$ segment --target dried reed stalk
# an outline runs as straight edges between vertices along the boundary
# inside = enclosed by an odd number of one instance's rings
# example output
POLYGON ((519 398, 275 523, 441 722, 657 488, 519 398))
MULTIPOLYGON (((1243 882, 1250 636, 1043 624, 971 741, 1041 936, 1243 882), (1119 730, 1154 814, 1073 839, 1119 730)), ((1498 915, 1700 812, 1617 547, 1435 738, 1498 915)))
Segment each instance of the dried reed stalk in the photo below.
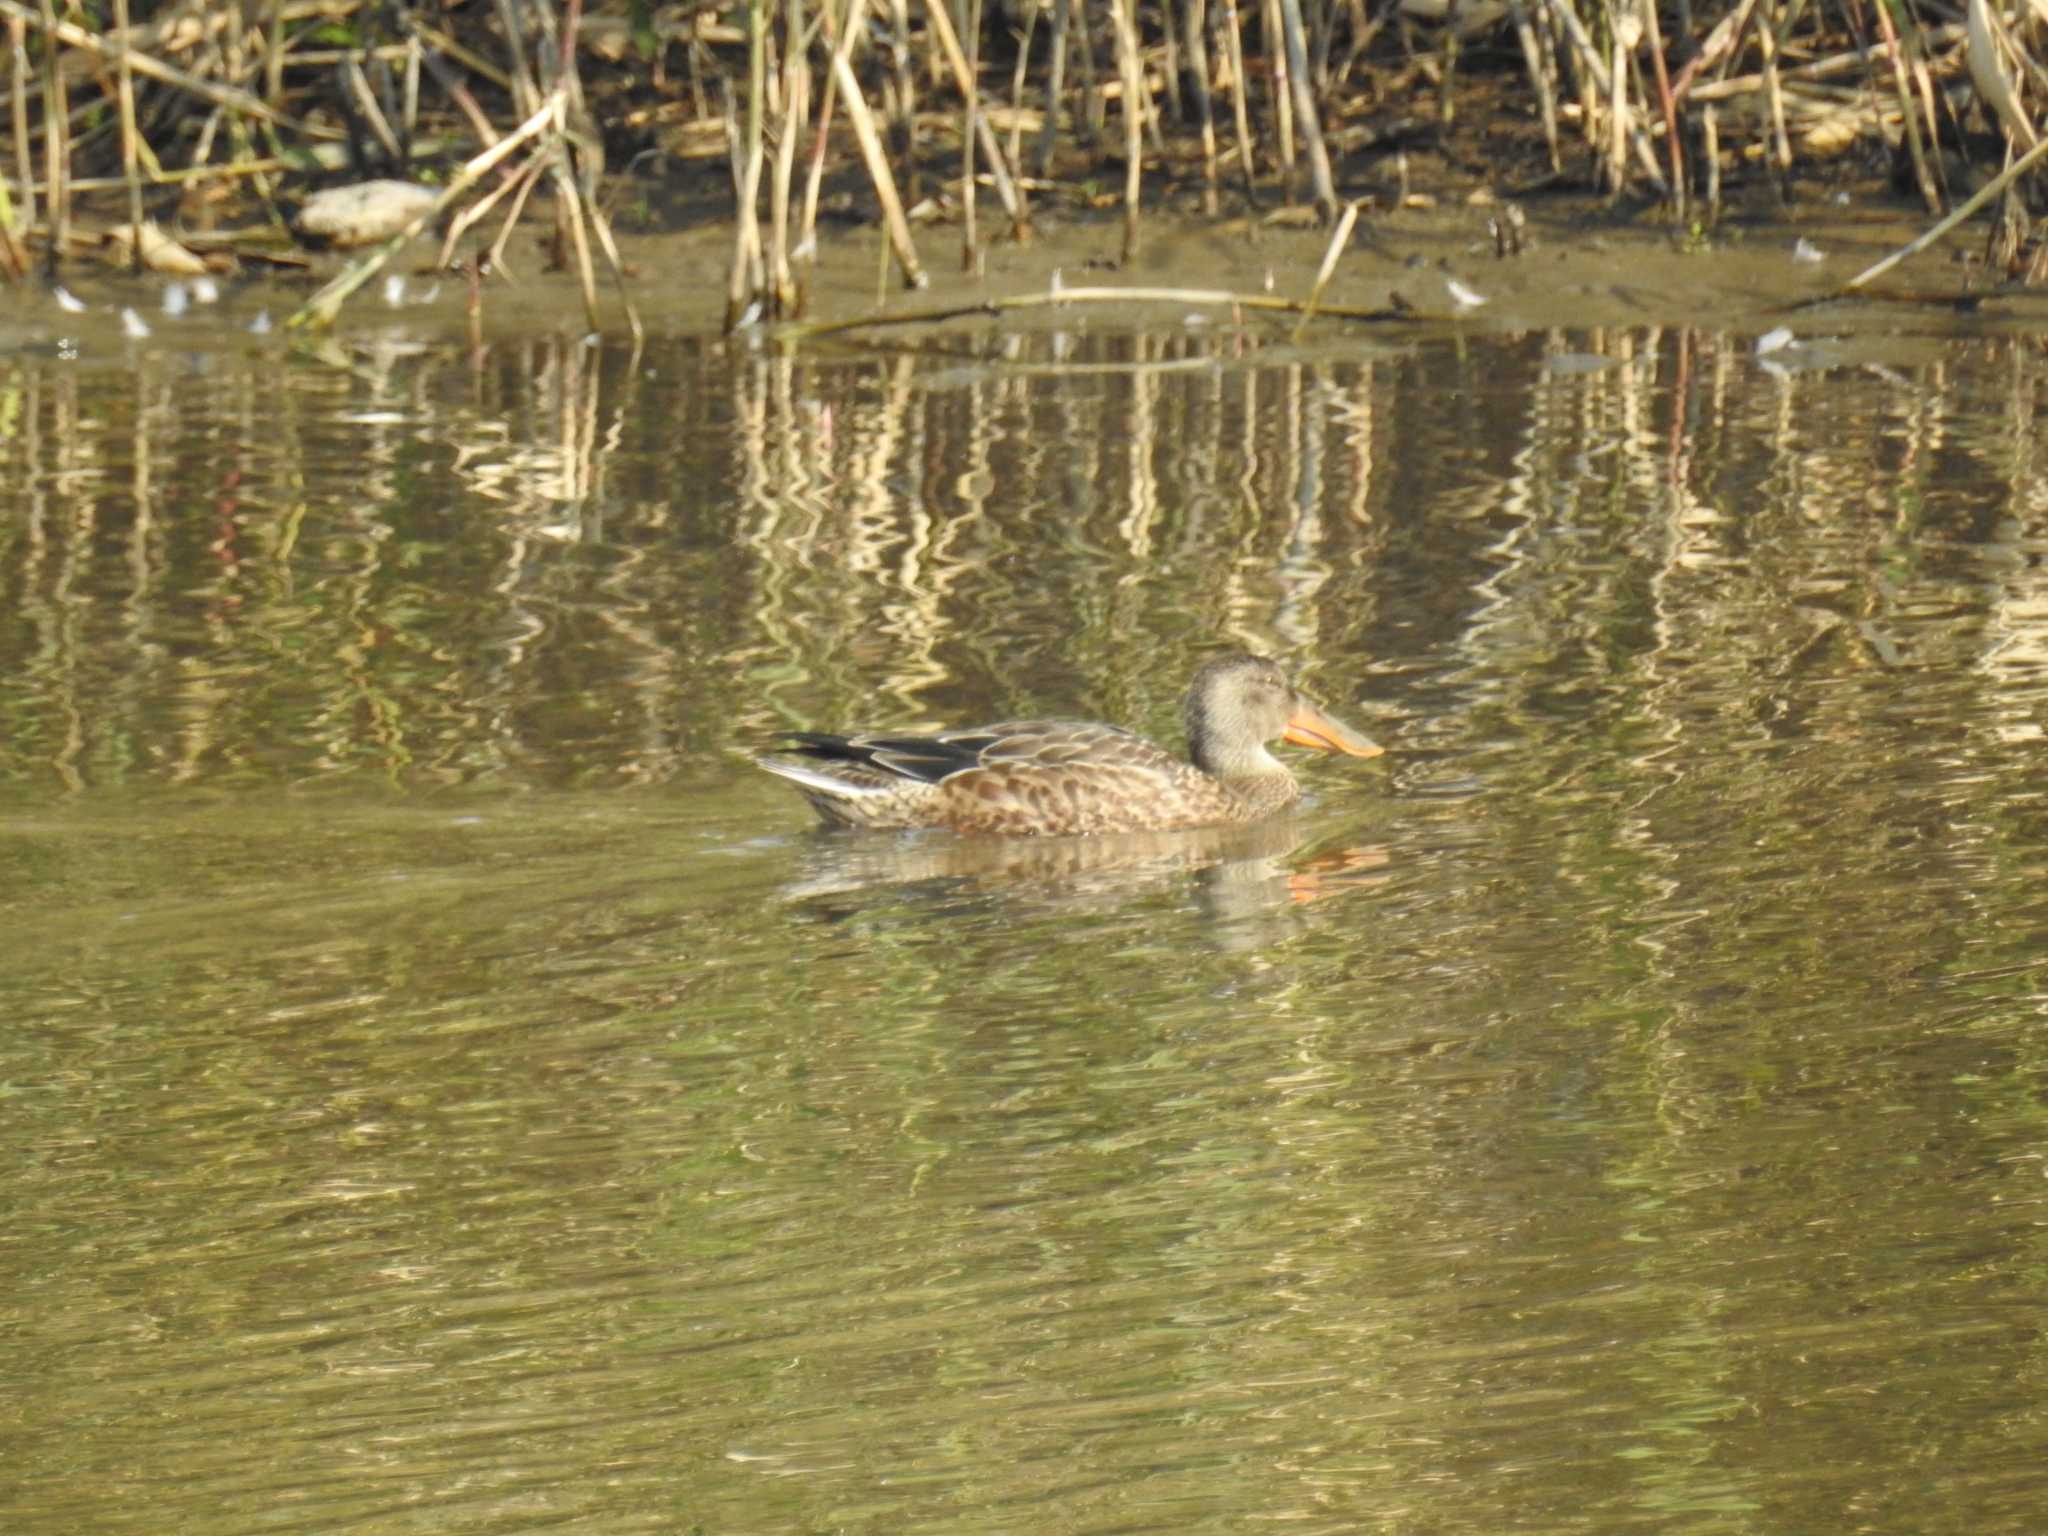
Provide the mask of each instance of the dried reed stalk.
POLYGON ((782 113, 772 170, 771 191, 770 268, 774 308, 778 315, 795 315, 801 311, 801 294, 794 276, 790 252, 790 204, 794 158, 800 127, 808 111, 810 73, 806 59, 807 30, 802 0, 785 0, 784 23, 782 113))
POLYGON ((758 2, 748 6, 748 49, 744 139, 735 146, 735 207, 734 252, 729 273, 724 329, 730 333, 753 310, 764 281, 758 199, 761 173, 764 162, 764 121, 766 106, 767 5, 758 2))
POLYGON ((1142 165, 1143 66, 1136 29, 1135 0, 1112 0, 1111 9, 1121 75, 1126 157, 1124 227, 1121 260, 1126 267, 1135 261, 1139 248, 1140 204, 1142 165))
POLYGON ((1312 92, 1300 0, 1276 0, 1283 24, 1284 49, 1295 115, 1307 153, 1315 202, 1325 219, 1336 218, 1339 207, 1331 165, 1320 127, 1312 92))
POLYGON ((510 181, 500 186, 510 188, 512 201, 495 240, 487 253, 486 264, 490 273, 511 277, 512 273, 507 256, 507 248, 512 235, 522 219, 526 205, 533 191, 537 189, 547 169, 545 150, 537 150, 510 181))
POLYGON ((343 302, 386 266, 394 256, 493 169, 526 144, 551 131, 561 133, 567 93, 559 86, 517 128, 458 169, 439 197, 382 246, 351 265, 322 288, 285 322, 287 329, 330 325, 343 302))
MULTIPOLYGON (((816 222, 825 157, 829 144, 830 128, 836 105, 837 76, 829 72, 825 76, 817 126, 814 131, 801 215, 798 222, 797 238, 792 255, 794 260, 809 262, 816 257, 816 222)), ((827 40, 832 40, 830 30, 833 20, 831 0, 825 0, 821 15, 821 23, 827 30, 827 40)))
POLYGON ((133 82, 128 41, 130 35, 128 0, 115 0, 115 21, 121 40, 118 53, 117 82, 123 174, 128 189, 129 227, 135 236, 130 245, 131 269, 140 273, 144 265, 141 233, 144 221, 133 82))
MULTIPOLYGON (((518 193, 518 199, 501 235, 501 240, 516 224, 525 200, 542 171, 541 157, 537 152, 516 171, 504 177, 487 193, 461 210, 449 223, 435 265, 444 269, 454 265, 454 248, 471 227, 480 222, 506 197, 518 193)), ((487 265, 493 270, 498 270, 500 253, 494 252, 493 258, 487 265)))
POLYGON ((1910 257, 1929 247, 1957 225, 1991 202, 2048 154, 2048 139, 2044 139, 2031 150, 2016 159, 1970 198, 1914 240, 1853 277, 1841 289, 1843 295, 1856 291, 1910 257))
POLYGON ((267 0, 264 27, 265 50, 264 69, 264 102, 274 109, 283 96, 283 72, 285 51, 284 0, 267 0))
POLYGON ((1771 128, 1772 160, 1780 170, 1789 169, 1793 161, 1785 117, 1784 99, 1777 66, 1778 44, 1774 27, 1767 22, 1759 24, 1757 31, 1765 95, 1771 128))
MULTIPOLYGON (((993 130, 979 110, 976 72, 962 49, 945 0, 933 0, 927 11, 935 39, 962 97, 976 103, 967 117, 984 158, 989 162, 991 178, 1013 224, 1020 227, 1028 223, 1028 210, 993 130)), ((978 60, 979 0, 974 0, 974 31, 978 60)))
MULTIPOLYGON (((981 10, 980 0, 968 0, 969 36, 963 109, 965 116, 962 135, 962 270, 971 273, 976 269, 977 257, 975 152, 975 128, 979 120, 978 75, 981 10)), ((933 9, 936 14, 944 14, 946 0, 939 0, 933 9)))
MULTIPOLYGON (((916 79, 911 67, 912 44, 907 0, 887 0, 892 22, 893 41, 890 50, 895 86, 894 102, 890 122, 901 156, 898 173, 903 187, 914 200, 918 193, 916 157, 917 147, 916 117, 918 106, 916 79)), ((885 94, 884 107, 891 105, 885 94)))
MULTIPOLYGON (((305 125, 277 111, 244 90, 219 85, 166 64, 141 49, 129 51, 133 71, 230 110, 302 133, 310 133, 305 125)), ((40 16, 16 0, 0 0, 0 16, 25 20, 55 40, 85 50, 102 61, 118 64, 119 47, 79 27, 56 18, 50 0, 44 0, 40 16)))
POLYGON ((1940 214, 1942 198, 1921 133, 1903 45, 1893 26, 1886 5, 1878 4, 1873 7, 1878 27, 1888 47, 1894 86, 1901 108, 1902 122, 1917 187, 1930 214, 1940 214))
POLYGON ((1606 164, 1607 188, 1610 197, 1617 197, 1625 190, 1627 175, 1627 136, 1631 118, 1626 94, 1627 82, 1627 47, 1619 26, 1610 30, 1611 64, 1608 79, 1608 98, 1607 106, 1609 133, 1608 156, 1606 164))
POLYGON ((1247 200, 1256 205, 1253 159, 1254 148, 1249 126, 1245 59, 1242 45, 1240 17, 1236 0, 1224 0, 1224 23, 1237 147, 1237 156, 1247 200))
MULTIPOLYGON (((1084 0, 1076 0, 1076 10, 1081 24, 1072 36, 1079 55, 1081 74, 1079 122, 1091 147, 1099 151, 1103 148, 1107 114, 1102 91, 1099 84, 1093 42, 1093 30, 1090 25, 1084 0)), ((1117 0, 1108 0, 1113 7, 1117 0)))
POLYGON ((26 27, 22 18, 9 17, 10 107, 17 180, 22 206, 18 213, 21 230, 35 226, 37 205, 34 184, 34 163, 27 109, 27 96, 30 70, 25 43, 26 27))
POLYGON ((1642 0, 1641 11, 1658 89, 1658 104, 1664 123, 1671 182, 1668 192, 1675 217, 1681 221, 1686 217, 1687 185, 1683 155, 1683 147, 1656 9, 1656 0, 1642 0))
POLYGON ((1281 171, 1288 193, 1292 197, 1296 163, 1292 100, 1289 77, 1291 72, 1284 48, 1276 49, 1271 41, 1280 37, 1282 30, 1278 0, 1263 0, 1261 15, 1263 36, 1267 41, 1267 56, 1271 66, 1270 77, 1269 108, 1272 115, 1281 171))
POLYGON ((1017 34, 1017 43, 1009 98, 1012 111, 1011 128, 1006 148, 1007 162, 1021 174, 1024 90, 1030 56, 1030 51, 1040 7, 1034 3, 1026 7, 1022 32, 1017 34))
POLYGON ((1056 139, 1057 127, 1069 42, 1069 17, 1071 0, 1053 0, 1053 15, 1045 114, 1038 145, 1038 173, 1041 178, 1050 178, 1056 139))
MULTIPOLYGON (((46 45, 44 63, 44 132, 46 201, 50 211, 50 242, 47 254, 48 269, 54 273, 64 256, 68 239, 70 211, 66 180, 69 169, 67 90, 56 49, 46 45)), ((51 0, 42 0, 45 36, 55 36, 58 27, 51 0)))
POLYGON ((1301 311, 1301 317, 1292 334, 1292 339, 1298 342, 1317 310, 1324 290, 1335 271, 1342 254, 1348 243, 1358 217, 1360 204, 1355 199, 1346 204, 1329 241, 1320 267, 1307 300, 1301 311))
MULTIPOLYGON (((1589 102, 1606 101, 1625 103, 1625 80, 1617 78, 1622 70, 1610 71, 1578 15, 1572 0, 1545 0, 1546 8, 1569 40, 1581 67, 1582 99, 1589 102)), ((1646 134, 1639 125, 1623 121, 1611 125, 1611 132, 1626 137, 1647 177, 1661 191, 1664 187, 1664 178, 1646 134)), ((1589 136, 1596 134, 1597 112, 1586 113, 1589 136)), ((1616 28, 1616 49, 1619 53, 1620 37, 1616 28)), ((1597 145, 1596 135, 1589 140, 1597 145)))
POLYGON ((1207 0, 1186 0, 1183 25, 1191 85, 1196 104, 1202 148, 1204 183, 1204 211, 1213 218, 1220 210, 1219 175, 1213 101, 1210 86, 1211 67, 1207 49, 1207 0))
POLYGON ((900 198, 870 112, 850 66, 850 50, 860 31, 866 0, 850 0, 831 67, 882 210, 885 232, 906 286, 919 290, 928 284, 918 260, 900 198))
POLYGON ((1706 214, 1709 224, 1717 223, 1721 209, 1721 172, 1719 150, 1718 111, 1711 103, 1703 107, 1701 121, 1702 151, 1707 167, 1707 180, 1705 192, 1707 208, 1706 214))
POLYGON ((357 111, 393 167, 404 167, 406 157, 400 147, 398 137, 376 97, 358 58, 350 57, 342 62, 342 77, 357 111))
POLYGON ((1523 0, 1508 0, 1511 19, 1532 85, 1537 94, 1552 174, 1562 173, 1563 164, 1560 152, 1555 94, 1544 54, 1538 42, 1523 0))

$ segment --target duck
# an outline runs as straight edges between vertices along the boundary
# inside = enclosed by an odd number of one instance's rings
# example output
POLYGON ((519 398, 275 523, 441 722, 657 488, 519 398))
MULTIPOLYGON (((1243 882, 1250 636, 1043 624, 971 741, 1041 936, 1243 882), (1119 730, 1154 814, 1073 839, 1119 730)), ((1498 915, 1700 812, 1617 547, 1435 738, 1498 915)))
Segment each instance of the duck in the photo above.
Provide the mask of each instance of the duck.
POLYGON ((1255 823, 1289 808, 1302 792, 1292 772, 1267 749, 1272 740, 1358 758, 1378 757, 1385 749, 1305 699, 1274 660, 1245 653, 1229 653, 1201 665, 1189 684, 1184 705, 1188 758, 1184 760, 1146 738, 1116 725, 1063 719, 1017 720, 926 735, 784 733, 778 751, 757 757, 758 766, 797 785, 827 826, 882 830, 927 829, 1011 837, 1084 835, 1176 830, 1255 823))

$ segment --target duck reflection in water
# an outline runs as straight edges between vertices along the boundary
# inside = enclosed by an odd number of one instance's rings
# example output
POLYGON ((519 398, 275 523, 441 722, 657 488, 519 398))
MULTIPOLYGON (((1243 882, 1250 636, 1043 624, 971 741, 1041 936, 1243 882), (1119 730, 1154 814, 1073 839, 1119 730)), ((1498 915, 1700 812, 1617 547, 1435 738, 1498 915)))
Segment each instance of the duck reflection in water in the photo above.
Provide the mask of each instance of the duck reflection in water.
MULTIPOLYGON (((1249 826, 1033 839, 962 837, 941 832, 917 832, 889 839, 854 838, 826 831, 803 847, 800 872, 783 889, 790 900, 823 902, 882 889, 920 889, 934 900, 973 902, 983 898, 1063 910, 1115 909, 1137 892, 1183 879, 1208 919, 1225 926, 1252 919, 1278 919, 1318 901, 1383 881, 1388 855, 1378 844, 1320 848, 1302 860, 1292 858, 1306 843, 1309 830, 1297 817, 1276 817, 1249 826)), ((1260 933, 1258 942, 1270 942, 1283 934, 1260 933)))

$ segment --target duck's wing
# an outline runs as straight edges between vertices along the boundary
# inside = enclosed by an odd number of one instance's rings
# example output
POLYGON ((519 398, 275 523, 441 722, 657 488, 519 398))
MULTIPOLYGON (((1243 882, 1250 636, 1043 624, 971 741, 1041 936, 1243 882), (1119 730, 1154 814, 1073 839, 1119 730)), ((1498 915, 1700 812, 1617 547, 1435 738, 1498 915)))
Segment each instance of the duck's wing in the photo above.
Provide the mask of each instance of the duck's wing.
POLYGON ((838 774, 859 770, 885 780, 892 778, 934 785, 953 775, 979 766, 982 753, 997 743, 997 737, 988 731, 962 731, 926 736, 867 734, 845 736, 811 732, 789 732, 784 739, 790 751, 811 762, 831 765, 827 772, 838 774))
POLYGON ((948 824, 959 830, 1005 834, 1084 834, 1164 829, 1209 824, 1231 816, 1227 796, 1210 778, 1147 739, 1117 727, 1092 722, 1017 721, 986 728, 976 767, 949 776, 934 788, 948 824))
POLYGON ((1021 773, 1091 767, 1164 772, 1178 765, 1173 757, 1149 740, 1117 727, 1092 722, 1053 720, 1019 720, 929 735, 786 733, 787 750, 835 775, 859 769, 878 776, 935 785, 972 771, 999 767, 1021 773))
POLYGON ((970 738, 980 742, 977 767, 1004 767, 1019 771, 1044 770, 1106 769, 1130 772, 1167 774, 1186 766, 1152 741, 1126 729, 1097 722, 1058 720, 1006 721, 979 729, 970 738))

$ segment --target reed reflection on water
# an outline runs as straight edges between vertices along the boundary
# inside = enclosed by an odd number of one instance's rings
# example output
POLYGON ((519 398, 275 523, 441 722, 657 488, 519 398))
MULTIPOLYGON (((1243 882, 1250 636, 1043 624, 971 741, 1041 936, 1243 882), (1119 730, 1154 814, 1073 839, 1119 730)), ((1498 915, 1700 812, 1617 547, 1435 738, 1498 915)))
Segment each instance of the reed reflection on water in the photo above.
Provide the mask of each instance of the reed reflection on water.
POLYGON ((491 350, 365 344, 344 371, 244 348, 9 355, 0 398, 0 922, 13 937, 0 1042, 0 1334, 8 1531, 300 1528, 896 1530, 1603 1529, 2031 1529, 2048 1454, 2036 1312, 2047 1243, 2042 737, 2048 609, 2036 350, 2005 340, 1774 374, 1742 337, 1650 330, 1282 350, 1221 326, 1204 332, 954 332, 922 346, 802 352, 672 341, 629 354, 544 335, 491 350), (925 727, 1048 714, 1118 721, 1168 742, 1194 664, 1225 644, 1283 655, 1306 689, 1391 750, 1374 764, 1308 764, 1306 809, 1247 829, 1096 840, 827 834, 747 757, 782 728, 925 727))

